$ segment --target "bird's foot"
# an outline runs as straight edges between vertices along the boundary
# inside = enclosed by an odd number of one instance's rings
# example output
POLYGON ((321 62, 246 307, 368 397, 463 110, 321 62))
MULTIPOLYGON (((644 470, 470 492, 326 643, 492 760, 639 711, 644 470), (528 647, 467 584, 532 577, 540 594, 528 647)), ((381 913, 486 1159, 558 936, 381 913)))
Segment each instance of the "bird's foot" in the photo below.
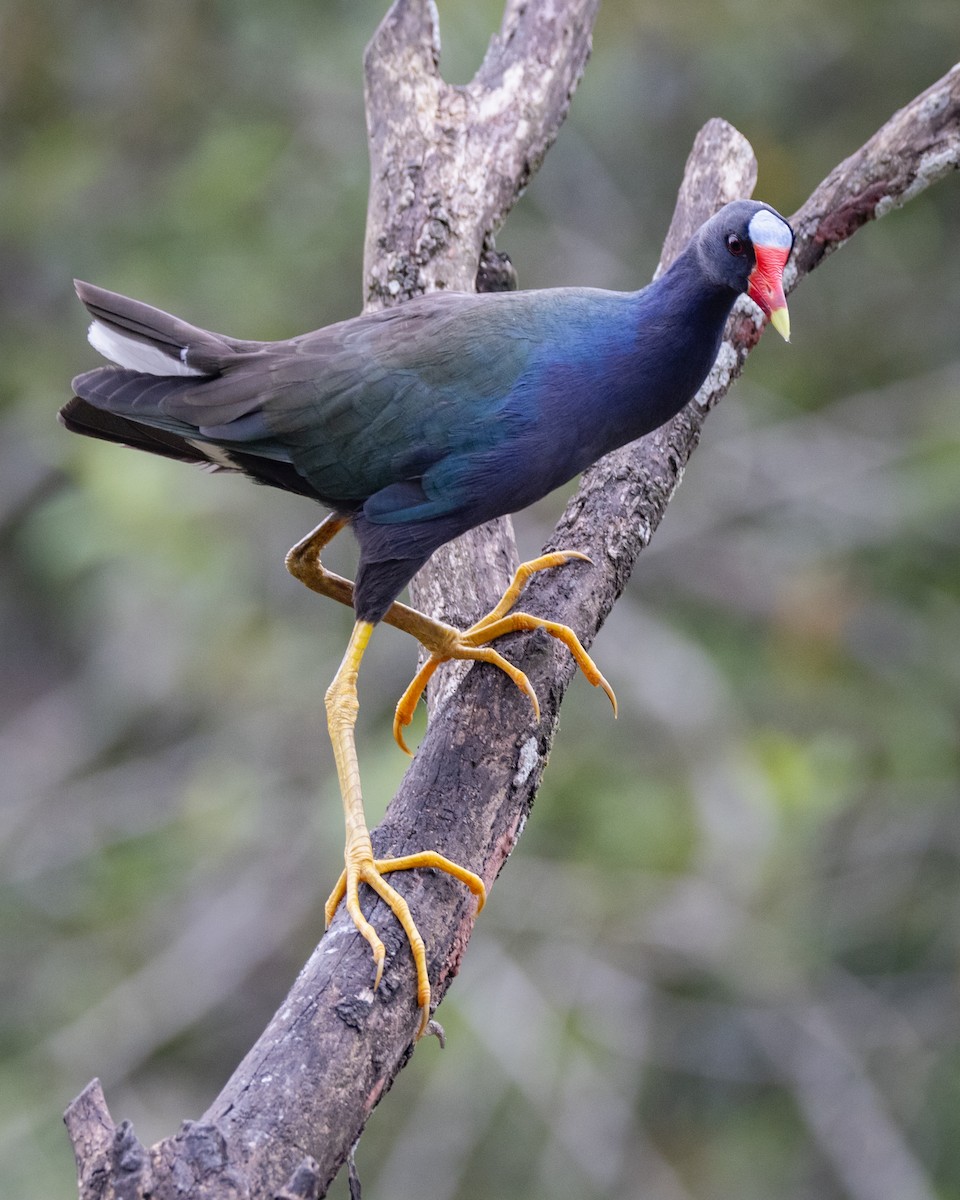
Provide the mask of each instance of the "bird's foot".
POLYGON ((424 942, 418 930, 406 901, 383 877, 386 873, 417 868, 429 868, 443 870, 462 882, 478 899, 478 914, 486 901, 486 888, 479 876, 436 852, 427 851, 395 858, 375 860, 365 832, 347 847, 345 868, 325 905, 325 921, 328 928, 340 901, 345 899, 347 910, 356 927, 371 947, 376 968, 374 991, 378 988, 383 970, 385 954, 384 945, 373 927, 363 915, 359 902, 359 883, 365 883, 379 895, 393 912, 404 931, 410 944, 417 975, 417 995, 421 1016, 416 1038, 420 1038, 427 1029, 430 1018, 431 989, 428 975, 424 942))
POLYGON ((453 659, 482 661, 498 666, 529 698, 537 721, 540 715, 538 700, 527 675, 487 644, 508 633, 541 629, 564 644, 568 648, 587 680, 605 691, 617 715, 617 701, 613 690, 582 645, 575 632, 568 626, 521 612, 510 612, 532 574, 574 561, 590 561, 586 555, 576 551, 558 551, 544 555, 520 565, 499 603, 485 616, 464 632, 436 622, 436 635, 422 642, 431 653, 397 704, 394 722, 394 735, 399 747, 409 754, 402 731, 411 721, 417 704, 435 670, 443 663, 453 659))

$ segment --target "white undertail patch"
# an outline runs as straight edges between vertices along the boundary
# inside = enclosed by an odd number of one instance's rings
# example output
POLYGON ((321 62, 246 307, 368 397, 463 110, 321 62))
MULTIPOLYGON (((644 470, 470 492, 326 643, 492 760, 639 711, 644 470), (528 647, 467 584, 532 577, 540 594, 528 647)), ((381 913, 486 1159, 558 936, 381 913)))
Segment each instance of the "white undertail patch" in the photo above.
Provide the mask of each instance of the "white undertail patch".
POLYGON ((189 444, 207 457, 210 466, 218 470, 236 471, 241 470, 225 449, 208 442, 197 439, 185 439, 189 444))
POLYGON ((89 327, 88 338, 91 345, 110 362, 127 369, 158 376, 202 376, 204 372, 186 365, 185 359, 187 348, 182 348, 179 357, 172 357, 157 347, 139 339, 125 335, 116 329, 98 320, 94 320, 89 327))

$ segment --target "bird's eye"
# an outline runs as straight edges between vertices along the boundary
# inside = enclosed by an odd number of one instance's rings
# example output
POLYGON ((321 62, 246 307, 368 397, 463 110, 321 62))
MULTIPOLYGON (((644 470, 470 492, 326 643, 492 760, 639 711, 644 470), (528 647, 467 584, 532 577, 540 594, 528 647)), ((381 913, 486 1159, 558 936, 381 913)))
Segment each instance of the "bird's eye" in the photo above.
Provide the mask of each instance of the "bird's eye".
POLYGON ((727 248, 731 255, 738 257, 743 255, 747 249, 744 240, 736 234, 731 233, 727 236, 726 243, 727 248))

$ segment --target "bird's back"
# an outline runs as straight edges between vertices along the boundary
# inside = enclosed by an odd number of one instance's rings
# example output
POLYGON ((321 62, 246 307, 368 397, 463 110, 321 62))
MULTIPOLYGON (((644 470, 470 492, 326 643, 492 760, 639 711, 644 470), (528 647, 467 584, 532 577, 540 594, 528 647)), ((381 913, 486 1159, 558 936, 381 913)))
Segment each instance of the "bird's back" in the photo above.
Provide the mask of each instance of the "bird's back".
MULTIPOLYGON (((96 423, 91 408, 115 420, 101 435, 130 441, 138 426, 151 432, 146 449, 158 450, 157 430, 166 435, 163 452, 173 453, 178 438, 187 442, 186 457, 199 457, 207 445, 219 465, 262 458, 289 464, 306 483, 305 490, 333 506, 353 507, 389 484, 419 476, 444 459, 496 447, 539 414, 548 398, 546 382, 556 364, 570 357, 600 361, 599 344, 629 337, 627 296, 584 289, 560 289, 548 291, 471 295, 444 293, 423 297, 385 312, 362 316, 277 344, 224 340, 215 359, 205 343, 202 373, 164 376, 118 366, 99 368, 78 377, 73 386, 83 406, 66 406, 65 419, 96 423)), ((98 321, 107 317, 105 294, 99 293, 98 321)), ((138 306, 138 331, 143 331, 145 306, 138 306)), ((192 360, 189 344, 182 358, 187 370, 192 360)), ((162 336, 162 314, 156 312, 157 337, 162 336)), ((192 328, 179 323, 180 338, 192 328)))
POLYGON ((86 432, 180 457, 201 459, 313 497, 342 512, 364 511, 367 519, 392 524, 422 521, 459 510, 484 519, 531 503, 609 450, 659 425, 687 400, 709 367, 724 313, 707 330, 686 311, 687 293, 673 271, 637 294, 575 288, 489 294, 433 293, 384 312, 360 316, 283 342, 242 342, 201 330, 135 301, 81 284, 81 295, 95 317, 95 344, 129 366, 101 367, 74 380, 77 399, 63 411, 67 423, 86 432), (147 373, 137 367, 154 352, 161 358, 147 373))

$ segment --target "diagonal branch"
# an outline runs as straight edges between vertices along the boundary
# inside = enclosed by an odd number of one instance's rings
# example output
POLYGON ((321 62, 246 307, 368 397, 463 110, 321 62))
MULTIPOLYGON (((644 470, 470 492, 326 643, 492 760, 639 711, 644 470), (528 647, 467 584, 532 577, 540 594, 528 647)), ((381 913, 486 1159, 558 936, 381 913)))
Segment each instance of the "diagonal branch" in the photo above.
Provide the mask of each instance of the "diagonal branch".
POLYGON ((920 195, 926 188, 960 166, 960 62, 943 77, 892 116, 859 150, 835 167, 791 219, 798 237, 794 258, 797 275, 791 286, 837 249, 865 223, 882 216, 920 195))

